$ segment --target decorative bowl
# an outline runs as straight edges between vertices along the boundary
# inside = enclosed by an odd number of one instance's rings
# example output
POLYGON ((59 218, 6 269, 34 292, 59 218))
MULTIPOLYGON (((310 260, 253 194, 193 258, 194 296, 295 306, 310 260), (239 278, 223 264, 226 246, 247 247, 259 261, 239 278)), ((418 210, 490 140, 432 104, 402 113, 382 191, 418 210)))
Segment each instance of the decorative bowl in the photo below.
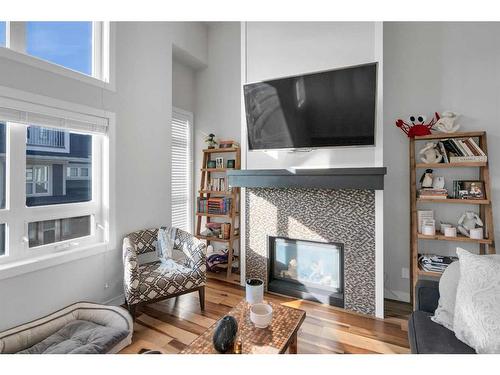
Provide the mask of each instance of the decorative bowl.
POLYGON ((272 319, 273 310, 271 306, 267 304, 263 303, 258 303, 251 306, 250 311, 250 319, 254 324, 258 328, 265 328, 271 323, 272 319))

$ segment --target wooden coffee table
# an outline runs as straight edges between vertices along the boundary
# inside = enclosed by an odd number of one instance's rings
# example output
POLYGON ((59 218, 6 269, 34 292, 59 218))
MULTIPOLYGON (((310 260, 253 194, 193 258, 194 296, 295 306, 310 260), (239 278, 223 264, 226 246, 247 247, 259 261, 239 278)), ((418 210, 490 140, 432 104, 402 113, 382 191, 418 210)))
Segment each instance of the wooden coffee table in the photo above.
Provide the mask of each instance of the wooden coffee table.
MULTIPOLYGON (((242 354, 284 354, 287 350, 292 354, 297 354, 297 333, 306 315, 305 311, 269 302, 273 309, 273 318, 271 323, 267 328, 263 329, 256 328, 249 318, 249 310, 250 306, 244 299, 227 314, 236 318, 238 325, 238 333, 237 340, 242 341, 242 354)), ((181 354, 217 354, 218 352, 214 349, 212 341, 213 334, 217 323, 215 323, 181 352, 181 354)))

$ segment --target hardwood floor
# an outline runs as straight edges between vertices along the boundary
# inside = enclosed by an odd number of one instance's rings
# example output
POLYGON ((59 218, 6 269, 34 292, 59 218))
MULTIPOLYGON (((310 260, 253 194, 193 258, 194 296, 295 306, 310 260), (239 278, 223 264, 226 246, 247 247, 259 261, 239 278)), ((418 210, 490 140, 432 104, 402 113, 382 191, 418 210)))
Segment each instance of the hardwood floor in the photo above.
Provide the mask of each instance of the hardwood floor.
MULTIPOLYGON (((307 316, 298 334, 298 353, 318 353, 333 354, 342 353, 409 353, 406 319, 410 311, 409 305, 394 301, 386 301, 386 312, 387 318, 383 320, 345 311, 341 309, 306 301, 266 294, 265 299, 306 310, 307 316)), ((205 311, 201 312, 197 293, 193 293, 143 307, 137 316, 134 326, 133 343, 121 351, 121 353, 141 353, 147 350, 157 350, 163 353, 178 353, 239 302, 244 295, 244 290, 238 286, 215 280, 209 280, 206 290, 206 302, 205 311)))

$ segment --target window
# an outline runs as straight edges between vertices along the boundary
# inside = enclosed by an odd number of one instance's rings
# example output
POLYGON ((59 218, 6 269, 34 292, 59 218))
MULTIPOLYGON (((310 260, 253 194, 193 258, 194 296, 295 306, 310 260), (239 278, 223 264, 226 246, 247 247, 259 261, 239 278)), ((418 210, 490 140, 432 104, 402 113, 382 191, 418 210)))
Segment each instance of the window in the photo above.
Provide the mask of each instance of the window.
POLYGON ((6 189, 5 191, 6 183, 6 127, 5 123, 0 122, 0 209, 4 209, 5 207, 6 189))
POLYGON ((67 111, 53 107, 48 112, 43 106, 15 100, 0 102, 0 196, 2 203, 0 210, 0 264, 10 263, 36 256, 41 256, 70 249, 105 244, 109 237, 109 204, 106 199, 109 182, 103 172, 108 170, 104 164, 108 147, 107 130, 107 119, 93 115, 67 111), (12 108, 3 108, 4 103, 13 103, 12 108))
POLYGON ((92 75, 92 22, 26 22, 26 52, 27 54, 80 72, 87 75, 92 75))
POLYGON ((0 47, 5 47, 6 45, 6 22, 0 22, 0 47))
POLYGON ((0 224, 0 257, 4 255, 5 253, 5 235, 6 231, 5 228, 5 224, 0 224))
POLYGON ((54 204, 61 204, 90 201, 92 197, 92 181, 88 173, 92 160, 92 135, 41 127, 32 125, 27 127, 26 158, 26 206, 36 206, 54 204), (84 169, 87 169, 87 177, 82 175, 84 169), (37 165, 43 160, 44 165, 37 165))
POLYGON ((49 173, 51 166, 47 165, 27 166, 26 171, 26 197, 42 196, 46 196, 51 194, 51 187, 49 173))
MULTIPOLYGON (((33 22, 0 22, 0 47, 6 47, 20 53, 26 54, 67 69, 108 82, 109 78, 109 23, 84 21, 76 22, 33 22)), ((41 65, 34 60, 33 64, 41 65)))
POLYGON ((71 179, 86 180, 90 178, 89 166, 80 167, 78 166, 68 166, 66 170, 66 175, 67 179, 71 179))
POLYGON ((88 236, 91 234, 91 216, 85 216, 43 221, 33 222, 29 223, 28 229, 29 237, 29 247, 35 247, 54 243, 88 236))
POLYGON ((171 219, 172 226, 192 233, 193 211, 192 166, 192 137, 193 117, 192 113, 174 108, 172 115, 172 125, 171 132, 172 136, 171 159, 172 176, 171 187, 172 214, 171 219))

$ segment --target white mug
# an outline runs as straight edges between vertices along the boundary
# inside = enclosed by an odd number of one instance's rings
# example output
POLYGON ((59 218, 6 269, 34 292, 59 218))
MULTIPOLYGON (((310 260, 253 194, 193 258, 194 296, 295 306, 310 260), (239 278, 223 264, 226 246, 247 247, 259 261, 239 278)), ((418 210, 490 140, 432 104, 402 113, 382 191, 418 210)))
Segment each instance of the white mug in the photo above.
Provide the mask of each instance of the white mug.
POLYGON ((481 227, 477 228, 474 228, 469 230, 470 238, 473 239, 483 239, 483 228, 481 227))
POLYGON ((444 228, 444 233, 445 237, 456 237, 457 235, 457 231, 456 227, 450 226, 444 228))

